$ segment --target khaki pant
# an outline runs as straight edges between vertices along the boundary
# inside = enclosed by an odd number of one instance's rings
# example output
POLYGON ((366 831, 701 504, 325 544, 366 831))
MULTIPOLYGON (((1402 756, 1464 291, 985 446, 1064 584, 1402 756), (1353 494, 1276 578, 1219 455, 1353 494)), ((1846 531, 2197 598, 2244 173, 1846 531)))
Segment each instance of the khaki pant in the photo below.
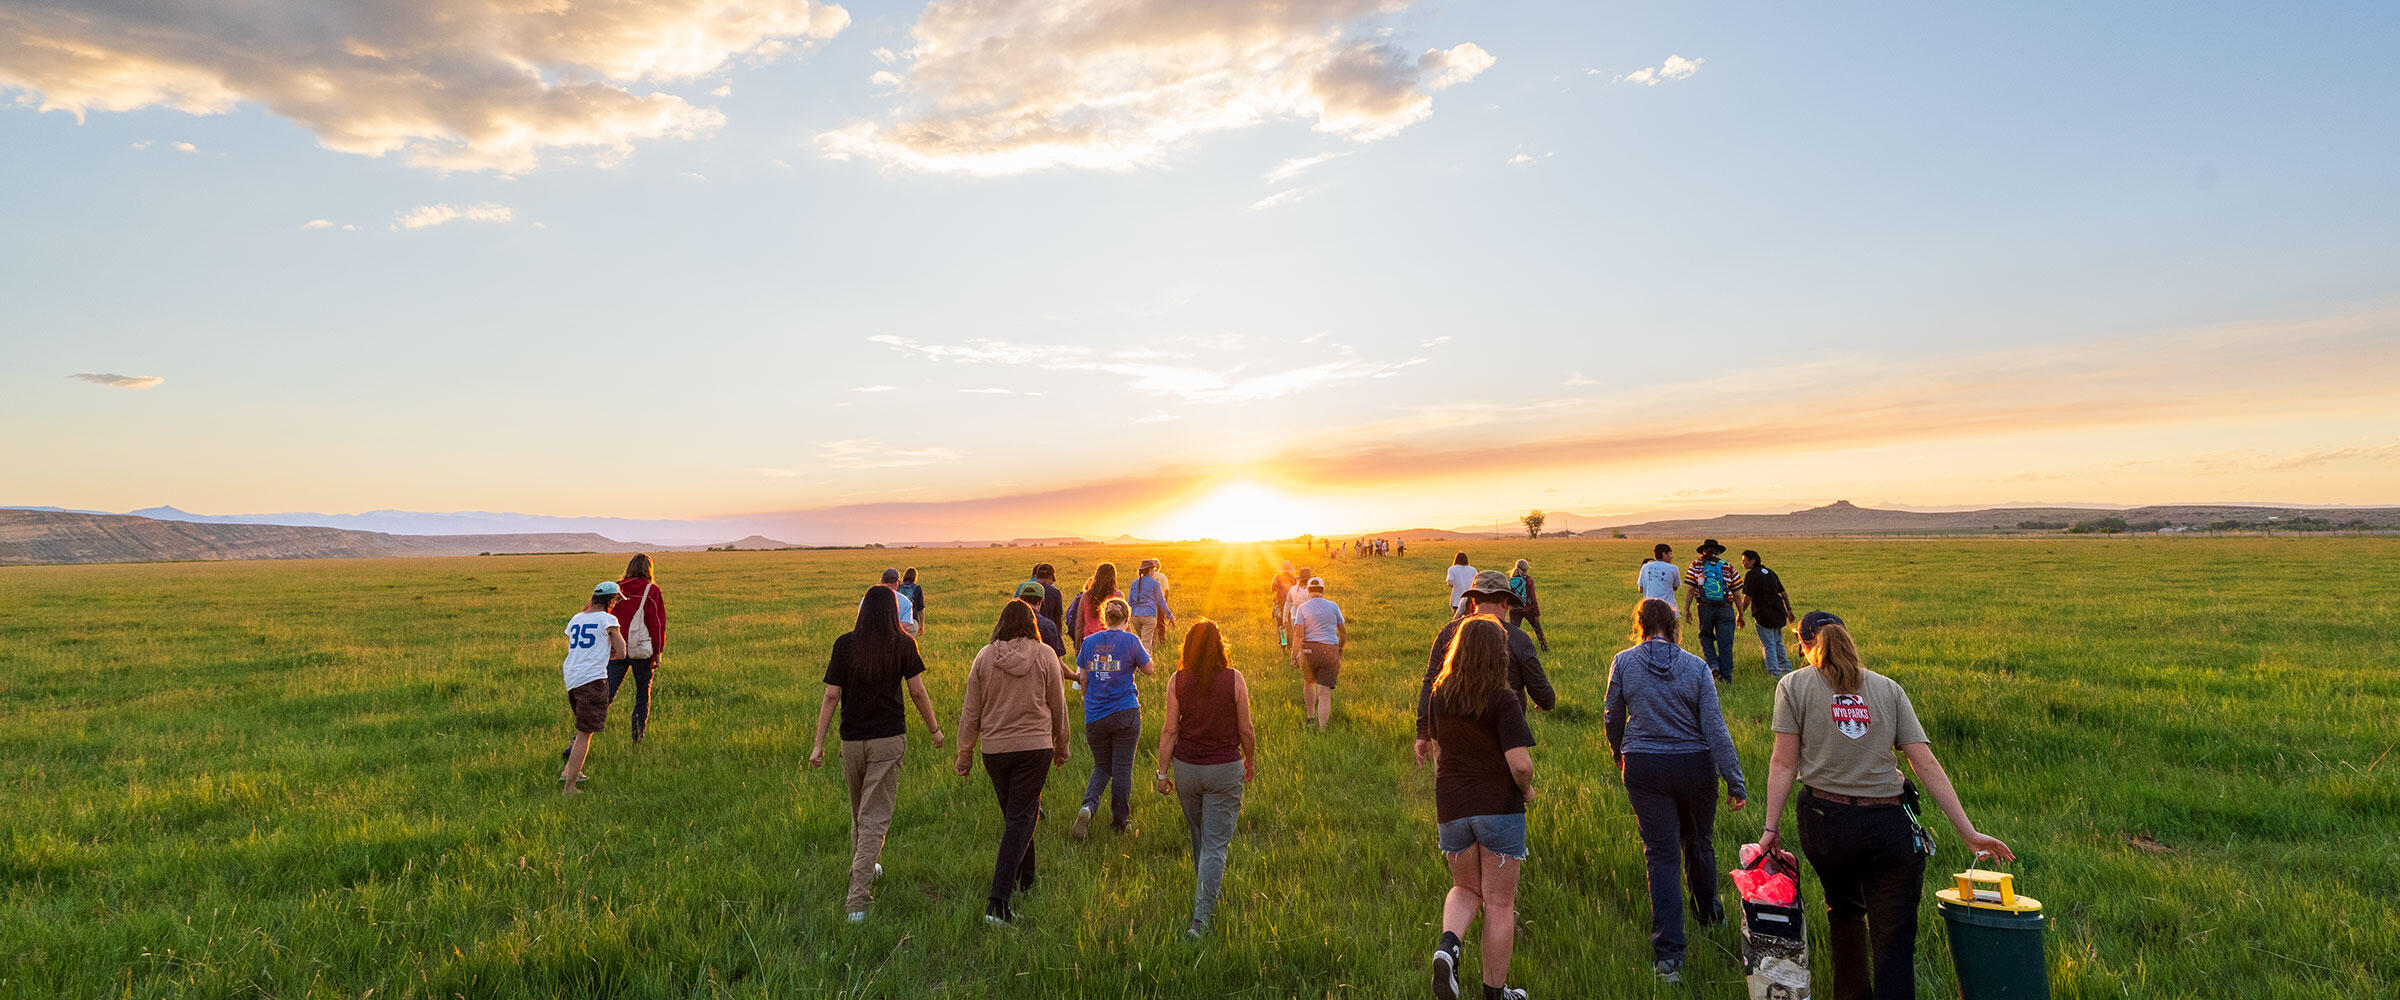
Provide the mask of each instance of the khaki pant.
POLYGON ((898 776, 905 743, 904 735, 878 739, 841 742, 841 762, 849 792, 853 829, 853 843, 848 894, 845 901, 845 912, 863 912, 871 901, 875 870, 895 809, 898 776))
POLYGON ((1164 646, 1167 641, 1166 630, 1157 616, 1135 615, 1131 619, 1132 631, 1154 658, 1165 656, 1168 651, 1164 646))

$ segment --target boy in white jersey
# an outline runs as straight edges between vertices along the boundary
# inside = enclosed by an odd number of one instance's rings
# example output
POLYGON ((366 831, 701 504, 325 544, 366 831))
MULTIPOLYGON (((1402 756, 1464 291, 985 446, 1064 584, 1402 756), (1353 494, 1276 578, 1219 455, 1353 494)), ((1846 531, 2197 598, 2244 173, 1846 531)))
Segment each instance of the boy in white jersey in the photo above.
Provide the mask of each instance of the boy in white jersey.
POLYGON ((612 580, 597 584, 586 607, 570 619, 565 632, 570 644, 562 666, 563 678, 576 731, 561 778, 563 794, 577 794, 592 735, 603 730, 610 698, 607 681, 609 662, 626 658, 626 647, 618 621, 610 610, 624 598, 618 584, 612 580))

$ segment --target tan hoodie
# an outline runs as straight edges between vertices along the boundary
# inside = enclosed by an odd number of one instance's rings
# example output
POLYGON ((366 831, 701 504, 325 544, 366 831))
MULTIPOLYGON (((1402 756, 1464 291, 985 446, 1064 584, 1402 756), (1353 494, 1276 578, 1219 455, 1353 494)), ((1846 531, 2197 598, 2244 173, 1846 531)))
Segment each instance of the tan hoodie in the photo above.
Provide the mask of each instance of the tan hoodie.
POLYGON ((1038 639, 1020 638, 991 643, 979 651, 970 669, 958 727, 958 758, 968 762, 978 740, 984 753, 991 754, 1035 750, 1063 750, 1070 745, 1061 658, 1038 639))

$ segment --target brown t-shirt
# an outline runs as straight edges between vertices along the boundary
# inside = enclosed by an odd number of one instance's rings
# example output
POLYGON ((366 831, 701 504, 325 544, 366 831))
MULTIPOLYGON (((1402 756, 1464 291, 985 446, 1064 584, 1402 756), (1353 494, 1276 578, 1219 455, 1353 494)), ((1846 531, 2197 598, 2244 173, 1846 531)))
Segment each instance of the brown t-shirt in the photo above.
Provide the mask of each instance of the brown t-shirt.
POLYGON ((1800 741, 1799 781, 1809 788, 1846 796, 1880 797, 1901 795, 1904 779, 1897 766, 1894 748, 1929 742, 1905 692, 1897 682, 1875 672, 1862 670, 1858 694, 1838 695, 1818 668, 1805 668, 1788 674, 1778 683, 1771 726, 1774 732, 1796 734, 1800 741))

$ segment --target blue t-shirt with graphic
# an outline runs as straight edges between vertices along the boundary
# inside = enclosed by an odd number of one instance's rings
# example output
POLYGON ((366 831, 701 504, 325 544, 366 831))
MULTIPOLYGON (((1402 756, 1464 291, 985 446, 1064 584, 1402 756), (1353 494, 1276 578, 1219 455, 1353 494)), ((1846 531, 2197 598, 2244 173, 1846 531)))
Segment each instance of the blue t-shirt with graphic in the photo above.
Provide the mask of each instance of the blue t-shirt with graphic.
POLYGON ((1086 725, 1125 709, 1138 708, 1138 695, 1133 670, 1150 664, 1151 656, 1134 634, 1118 630, 1105 630, 1086 637, 1079 648, 1077 666, 1084 674, 1084 713, 1086 725))

